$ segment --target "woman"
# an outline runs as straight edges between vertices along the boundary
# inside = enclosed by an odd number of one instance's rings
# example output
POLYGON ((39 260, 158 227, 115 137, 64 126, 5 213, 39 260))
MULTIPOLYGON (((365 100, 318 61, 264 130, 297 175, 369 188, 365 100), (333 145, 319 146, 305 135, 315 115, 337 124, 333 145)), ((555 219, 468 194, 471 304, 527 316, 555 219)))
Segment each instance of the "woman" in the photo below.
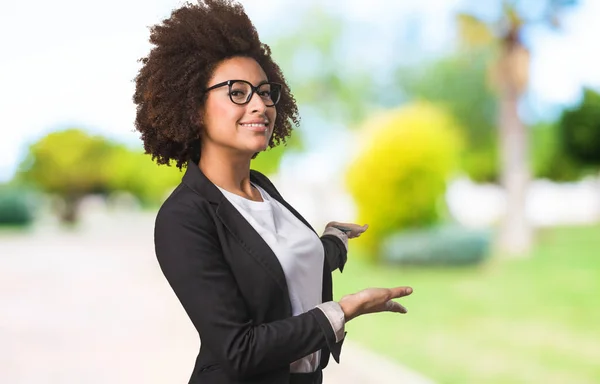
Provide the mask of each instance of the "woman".
POLYGON ((152 28, 150 40, 154 45, 136 78, 135 102, 137 106, 136 127, 141 133, 145 149, 159 164, 176 163, 178 167, 188 167, 181 183, 160 208, 155 225, 155 250, 161 269, 200 334, 201 346, 189 383, 322 383, 322 371, 331 356, 338 362, 343 339, 345 323, 362 314, 385 311, 405 313, 406 309, 391 299, 411 294, 411 288, 369 289, 343 297, 338 303, 332 300, 332 271, 343 268, 346 260, 348 238, 358 237, 368 226, 330 222, 320 238, 302 216, 285 201, 267 177, 250 169, 250 162, 258 153, 285 141, 299 121, 296 103, 279 68, 273 61, 268 47, 260 42, 257 32, 240 5, 223 0, 207 0, 196 5, 187 4, 173 12, 170 17, 152 28))

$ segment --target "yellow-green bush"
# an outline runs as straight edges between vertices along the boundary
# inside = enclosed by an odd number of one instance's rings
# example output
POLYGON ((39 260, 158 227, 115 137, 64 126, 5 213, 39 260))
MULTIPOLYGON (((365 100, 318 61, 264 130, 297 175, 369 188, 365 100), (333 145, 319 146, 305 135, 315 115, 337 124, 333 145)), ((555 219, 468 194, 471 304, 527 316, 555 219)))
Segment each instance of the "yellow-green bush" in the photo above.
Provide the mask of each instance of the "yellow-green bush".
POLYGON ((78 219, 78 208, 80 200, 90 194, 109 194, 116 191, 125 191, 131 193, 145 206, 155 206, 161 204, 167 193, 179 183, 183 174, 175 167, 159 166, 140 150, 133 150, 99 135, 91 135, 81 129, 72 128, 50 133, 31 145, 27 157, 21 165, 17 179, 26 184, 34 186, 41 191, 59 196, 64 202, 64 209, 60 214, 64 222, 76 223, 78 219))
MULTIPOLYGON (((398 109, 385 112, 371 119, 363 129, 362 146, 361 150, 348 169, 346 179, 348 188, 357 206, 359 223, 370 223, 369 232, 362 237, 360 243, 376 251, 379 243, 388 235, 404 228, 412 228, 430 225, 439 221, 439 206, 446 188, 448 178, 457 167, 462 143, 458 128, 452 117, 442 109, 431 104, 420 102, 398 109)), ((377 252, 368 252, 375 256, 377 252)))
POLYGON ((108 186, 110 191, 125 191, 130 193, 136 197, 144 206, 156 206, 161 204, 168 193, 172 189, 180 183, 183 173, 177 167, 173 166, 158 165, 152 161, 151 156, 147 155, 140 151, 133 151, 123 146, 116 146, 113 150, 110 156, 106 159, 105 166, 109 175, 108 186))
POLYGON ((112 148, 111 143, 103 137, 90 135, 79 129, 72 128, 50 133, 31 145, 27 157, 20 167, 20 179, 25 182, 33 184, 41 190, 45 192, 72 198, 76 198, 92 193, 104 190, 109 176, 101 166, 104 160, 110 155, 112 148))

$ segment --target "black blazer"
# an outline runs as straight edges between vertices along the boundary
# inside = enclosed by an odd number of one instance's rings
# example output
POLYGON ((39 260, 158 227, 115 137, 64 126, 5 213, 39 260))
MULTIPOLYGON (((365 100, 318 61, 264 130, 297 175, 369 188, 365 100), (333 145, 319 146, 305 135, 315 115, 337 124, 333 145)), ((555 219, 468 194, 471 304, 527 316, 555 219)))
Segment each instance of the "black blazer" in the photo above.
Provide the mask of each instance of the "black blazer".
MULTIPOLYGON (((219 190, 201 171, 195 163, 190 161, 181 183, 163 204, 158 213, 155 225, 155 251, 162 271, 197 330, 201 340, 200 350, 189 383, 215 384, 238 383, 288 383, 291 363, 318 350, 322 350, 320 366, 322 370, 327 365, 330 353, 338 363, 342 342, 335 343, 335 334, 326 316, 317 308, 293 317, 285 276, 278 259, 261 237, 219 190)), ((347 258, 346 249, 341 240, 334 236, 321 236, 325 254, 322 298, 323 302, 332 300, 332 271, 343 268, 347 258)), ((284 200, 266 176, 252 169, 250 173, 251 181, 264 189, 308 226, 308 222, 284 200)))

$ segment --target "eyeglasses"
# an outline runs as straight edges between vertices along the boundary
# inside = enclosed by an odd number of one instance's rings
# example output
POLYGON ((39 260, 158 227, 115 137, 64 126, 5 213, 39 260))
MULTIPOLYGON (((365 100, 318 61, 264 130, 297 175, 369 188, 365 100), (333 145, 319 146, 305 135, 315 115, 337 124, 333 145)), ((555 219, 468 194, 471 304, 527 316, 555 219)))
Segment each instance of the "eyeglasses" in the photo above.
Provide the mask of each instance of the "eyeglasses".
POLYGON ((252 98, 255 92, 259 95, 267 107, 271 107, 275 105, 279 102, 281 94, 282 85, 278 83, 268 82, 262 83, 255 87, 250 83, 244 80, 229 80, 224 82, 216 84, 204 90, 204 92, 208 92, 214 89, 225 86, 229 86, 229 97, 234 104, 241 105, 247 104, 252 98))

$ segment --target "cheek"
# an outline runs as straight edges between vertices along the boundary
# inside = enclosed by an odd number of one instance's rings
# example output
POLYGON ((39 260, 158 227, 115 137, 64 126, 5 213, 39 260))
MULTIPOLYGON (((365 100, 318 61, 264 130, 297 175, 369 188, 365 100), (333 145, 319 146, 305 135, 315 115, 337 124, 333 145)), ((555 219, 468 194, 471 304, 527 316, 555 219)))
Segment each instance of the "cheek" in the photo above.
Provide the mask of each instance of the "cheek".
POLYGON ((243 116, 243 110, 237 108, 229 102, 228 103, 216 102, 206 103, 206 108, 205 123, 207 131, 211 134, 222 133, 226 130, 231 130, 231 127, 235 127, 236 122, 243 116))
POLYGON ((217 104, 213 110, 213 118, 215 122, 221 122, 227 124, 234 123, 241 118, 243 114, 243 110, 237 107, 230 102, 228 103, 221 103, 217 104))

